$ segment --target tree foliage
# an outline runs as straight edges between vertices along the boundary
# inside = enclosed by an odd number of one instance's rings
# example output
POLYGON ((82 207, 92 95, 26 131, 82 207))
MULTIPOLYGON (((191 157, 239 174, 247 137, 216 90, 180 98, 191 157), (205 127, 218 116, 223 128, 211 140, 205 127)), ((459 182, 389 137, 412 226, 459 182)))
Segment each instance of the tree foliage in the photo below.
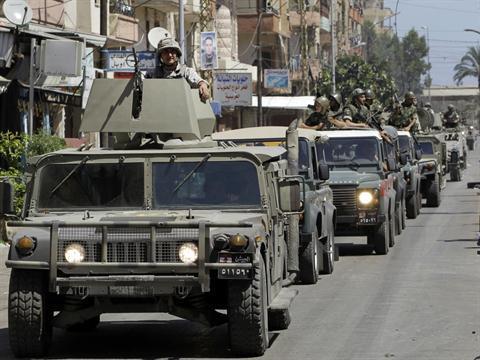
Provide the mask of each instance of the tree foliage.
POLYGON ((65 143, 64 139, 41 132, 37 133, 30 137, 25 134, 20 134, 10 132, 0 133, 0 178, 8 177, 14 185, 15 191, 15 209, 18 214, 21 210, 25 193, 25 183, 23 177, 23 172, 27 156, 28 157, 34 156, 61 149, 65 147, 65 143))
POLYGON ((455 73, 453 78, 457 85, 461 84, 464 78, 469 77, 473 77, 477 78, 478 82, 478 86, 480 89, 480 46, 475 47, 469 47, 465 55, 461 59, 460 63, 455 66, 454 69, 455 73))
MULTIPOLYGON (((396 91, 394 79, 384 70, 374 64, 370 64, 357 55, 344 55, 337 58, 336 69, 336 87, 344 99, 349 99, 352 92, 355 88, 370 89, 381 102, 385 103, 391 98, 396 91)), ((330 93, 333 86, 333 83, 330 71, 325 68, 322 73, 321 93, 326 94, 330 93)))
POLYGON ((406 91, 412 91, 418 94, 431 79, 426 78, 424 84, 422 84, 422 76, 426 75, 431 66, 424 60, 428 53, 428 47, 426 43, 425 37, 421 36, 413 29, 408 32, 403 39, 399 39, 397 36, 386 33, 376 33, 374 25, 370 22, 366 21, 363 25, 362 30, 362 39, 366 43, 365 50, 365 56, 367 62, 384 71, 393 77, 399 92, 403 95, 406 91))

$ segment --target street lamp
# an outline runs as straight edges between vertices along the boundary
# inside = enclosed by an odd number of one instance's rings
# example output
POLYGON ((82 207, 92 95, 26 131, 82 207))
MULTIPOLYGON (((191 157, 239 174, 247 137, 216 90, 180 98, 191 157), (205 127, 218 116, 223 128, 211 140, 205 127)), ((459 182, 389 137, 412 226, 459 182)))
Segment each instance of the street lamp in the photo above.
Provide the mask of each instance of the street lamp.
POLYGON ((466 28, 468 29, 464 29, 464 31, 469 32, 474 32, 478 34, 480 34, 480 31, 474 29, 466 28))
POLYGON ((428 72, 428 81, 429 79, 428 88, 428 97, 430 104, 431 102, 431 82, 432 82, 430 70, 431 66, 430 61, 430 50, 429 31, 429 27, 425 25, 425 26, 420 27, 426 31, 427 41, 428 51, 427 55, 427 59, 429 67, 428 72))

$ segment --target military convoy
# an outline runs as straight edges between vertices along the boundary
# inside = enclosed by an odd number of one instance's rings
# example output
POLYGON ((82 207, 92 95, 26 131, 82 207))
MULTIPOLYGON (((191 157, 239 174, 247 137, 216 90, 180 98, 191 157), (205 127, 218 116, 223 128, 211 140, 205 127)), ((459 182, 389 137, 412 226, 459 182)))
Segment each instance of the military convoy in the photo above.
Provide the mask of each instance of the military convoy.
MULTIPOLYGON (((27 190, 23 211, 15 221, 9 221, 6 230, 11 247, 6 265, 11 269, 8 310, 10 346, 16 357, 40 357, 47 353, 51 344, 53 327, 75 330, 90 330, 98 326, 102 313, 163 312, 211 326, 227 323, 230 348, 236 355, 261 356, 269 345, 269 330, 287 329, 291 320, 289 308, 298 291, 289 286, 294 283, 316 284, 319 274, 332 274, 338 254, 335 236, 365 236, 376 254, 386 255, 406 225, 406 217, 416 218, 424 196, 428 206, 439 206, 446 173, 459 180, 458 170, 466 165, 465 145, 457 132, 418 135, 418 146, 411 134, 386 126, 382 133, 373 129, 349 129, 322 131, 297 129, 295 121, 288 127, 257 127, 214 133, 215 118, 209 105, 201 102, 196 91, 189 88, 184 81, 147 79, 142 81, 97 79, 94 83, 81 127, 83 132, 99 132, 108 135, 108 146, 100 149, 83 146, 77 149, 67 149, 29 159, 25 175, 27 190), (184 98, 185 106, 176 106, 178 98, 184 98)), ((14 191, 9 181, 0 181, 0 213, 13 215, 14 191)))

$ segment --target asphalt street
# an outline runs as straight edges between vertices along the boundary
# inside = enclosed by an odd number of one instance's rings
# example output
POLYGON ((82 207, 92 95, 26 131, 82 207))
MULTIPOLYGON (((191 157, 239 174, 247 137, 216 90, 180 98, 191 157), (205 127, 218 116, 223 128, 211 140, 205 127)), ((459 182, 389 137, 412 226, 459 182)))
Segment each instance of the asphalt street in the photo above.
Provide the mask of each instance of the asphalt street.
MULTIPOLYGON (((397 239, 395 247, 385 256, 372 255, 363 238, 336 238, 341 243, 342 255, 332 275, 322 277, 316 286, 297 286, 299 293, 292 306, 292 322, 288 330, 270 333, 271 346, 262 358, 269 359, 373 360, 386 358, 412 360, 480 360, 480 250, 476 238, 479 229, 480 191, 466 189, 466 182, 480 179, 480 151, 469 152, 469 165, 462 182, 449 182, 443 192, 442 205, 437 208, 422 208, 419 218, 407 221, 407 227, 397 239)), ((55 329, 51 359, 128 359, 231 358, 227 343, 227 326, 208 328, 164 314, 117 314, 102 316, 102 322, 96 331, 88 333, 73 333, 55 329)), ((4 268, 0 271, 0 359, 12 359, 8 343, 7 308, 8 270, 4 268)), ((0 259, 3 263, 6 253, 5 249, 0 249, 0 259)))

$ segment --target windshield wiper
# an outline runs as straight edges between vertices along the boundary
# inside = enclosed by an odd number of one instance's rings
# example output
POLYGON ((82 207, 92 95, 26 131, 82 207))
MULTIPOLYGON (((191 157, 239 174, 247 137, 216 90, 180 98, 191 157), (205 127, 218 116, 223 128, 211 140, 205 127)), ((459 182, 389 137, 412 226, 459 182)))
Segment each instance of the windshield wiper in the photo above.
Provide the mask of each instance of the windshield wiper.
POLYGON ((52 197, 55 192, 72 176, 75 172, 89 160, 89 158, 90 157, 86 156, 81 160, 81 162, 76 165, 58 184, 54 187, 54 189, 50 192, 49 197, 52 197))
POLYGON ((183 186, 186 181, 211 157, 211 154, 208 154, 200 160, 195 166, 182 180, 174 189, 172 194, 174 194, 179 190, 181 186, 183 186))

